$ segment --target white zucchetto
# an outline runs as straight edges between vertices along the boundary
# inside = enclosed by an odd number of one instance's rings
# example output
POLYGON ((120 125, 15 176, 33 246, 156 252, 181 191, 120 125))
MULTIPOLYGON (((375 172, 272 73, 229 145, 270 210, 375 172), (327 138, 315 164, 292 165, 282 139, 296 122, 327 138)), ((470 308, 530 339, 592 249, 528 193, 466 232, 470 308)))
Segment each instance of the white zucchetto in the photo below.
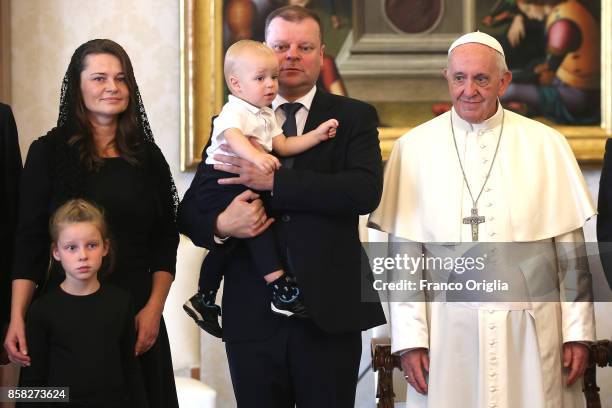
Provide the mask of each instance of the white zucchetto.
POLYGON ((448 51, 448 55, 457 47, 469 43, 477 43, 482 44, 491 48, 498 52, 505 57, 503 49, 501 45, 495 38, 488 34, 479 31, 468 33, 463 35, 454 41, 451 45, 448 51))

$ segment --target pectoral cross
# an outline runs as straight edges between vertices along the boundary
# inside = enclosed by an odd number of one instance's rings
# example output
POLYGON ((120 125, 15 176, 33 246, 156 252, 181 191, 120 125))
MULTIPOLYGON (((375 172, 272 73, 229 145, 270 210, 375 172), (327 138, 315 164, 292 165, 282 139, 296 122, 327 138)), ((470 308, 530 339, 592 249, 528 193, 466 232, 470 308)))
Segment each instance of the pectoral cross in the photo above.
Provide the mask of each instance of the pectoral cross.
POLYGON ((463 218, 463 224, 470 224, 472 232, 472 241, 477 243, 478 239, 478 225, 485 222, 485 217, 478 215, 478 208, 471 208, 471 216, 463 218))

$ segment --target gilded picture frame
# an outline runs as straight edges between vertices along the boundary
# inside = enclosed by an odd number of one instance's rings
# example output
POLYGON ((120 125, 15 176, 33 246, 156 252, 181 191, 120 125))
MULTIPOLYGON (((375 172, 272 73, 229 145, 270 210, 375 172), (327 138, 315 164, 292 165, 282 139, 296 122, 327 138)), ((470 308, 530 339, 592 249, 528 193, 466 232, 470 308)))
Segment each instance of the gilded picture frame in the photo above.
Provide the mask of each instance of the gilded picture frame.
MULTIPOLYGON (((222 70, 223 50, 223 0, 180 0, 180 57, 181 67, 180 90, 181 107, 180 142, 180 163, 182 171, 193 171, 201 159, 201 153, 209 138, 211 117, 219 112, 223 104, 223 74, 222 70)), ((601 126, 554 126, 566 137, 579 162, 602 162, 606 139, 612 135, 612 24, 601 24, 601 126)), ((396 139, 406 133, 410 127, 379 127, 379 134, 383 159, 387 158, 396 139)), ((601 21, 612 21, 612 0, 602 0, 602 8, 601 21)), ((366 4, 357 0, 356 4, 366 4)), ((353 15, 359 11, 353 9, 353 15)))

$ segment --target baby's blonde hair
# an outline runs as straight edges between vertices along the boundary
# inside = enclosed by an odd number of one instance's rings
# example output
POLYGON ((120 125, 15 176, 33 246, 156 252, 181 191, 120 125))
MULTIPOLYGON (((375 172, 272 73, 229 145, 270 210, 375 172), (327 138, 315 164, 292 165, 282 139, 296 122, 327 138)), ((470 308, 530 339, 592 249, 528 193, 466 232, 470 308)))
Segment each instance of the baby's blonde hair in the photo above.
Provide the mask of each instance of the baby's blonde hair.
POLYGON ((230 81, 230 76, 235 73, 236 69, 240 64, 241 61, 246 55, 249 52, 262 56, 271 56, 276 58, 276 55, 273 50, 263 43, 261 42, 245 39, 247 40, 240 40, 230 46, 226 51, 224 63, 224 74, 227 85, 231 90, 230 81))

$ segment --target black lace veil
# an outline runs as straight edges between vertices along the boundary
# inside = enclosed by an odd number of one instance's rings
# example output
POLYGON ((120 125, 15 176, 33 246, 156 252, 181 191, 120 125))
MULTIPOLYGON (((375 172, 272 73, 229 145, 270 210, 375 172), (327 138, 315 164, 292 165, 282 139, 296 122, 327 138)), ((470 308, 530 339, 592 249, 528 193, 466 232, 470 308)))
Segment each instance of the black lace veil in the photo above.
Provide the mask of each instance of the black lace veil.
MULTIPOLYGON (((92 45, 106 42, 126 53, 119 45, 109 40, 103 40, 97 39, 88 41, 77 48, 72 57, 61 86, 59 113, 57 121, 57 130, 65 135, 73 134, 78 128, 76 113, 77 101, 77 93, 80 92, 79 86, 80 66, 85 54, 91 53, 92 45)), ((131 84, 130 97, 134 99, 137 118, 139 136, 142 143, 155 143, 153 135, 136 81, 133 75, 133 71, 130 65, 130 69, 123 68, 127 75, 133 77, 127 79, 127 82, 131 84)), ((171 174, 169 174, 173 205, 173 209, 175 217, 177 212, 179 201, 177 189, 171 174)), ((72 180, 72 185, 65 188, 67 195, 73 195, 74 191, 78 189, 79 180, 72 180)), ((64 157, 74 162, 75 156, 71 154, 71 158, 64 157)), ((61 157, 71 153, 65 153, 58 152, 61 157)), ((61 180, 62 176, 60 173, 59 177, 61 180)), ((131 64, 128 58, 127 62, 131 64)), ((76 176, 72 175, 72 179, 76 176)))

